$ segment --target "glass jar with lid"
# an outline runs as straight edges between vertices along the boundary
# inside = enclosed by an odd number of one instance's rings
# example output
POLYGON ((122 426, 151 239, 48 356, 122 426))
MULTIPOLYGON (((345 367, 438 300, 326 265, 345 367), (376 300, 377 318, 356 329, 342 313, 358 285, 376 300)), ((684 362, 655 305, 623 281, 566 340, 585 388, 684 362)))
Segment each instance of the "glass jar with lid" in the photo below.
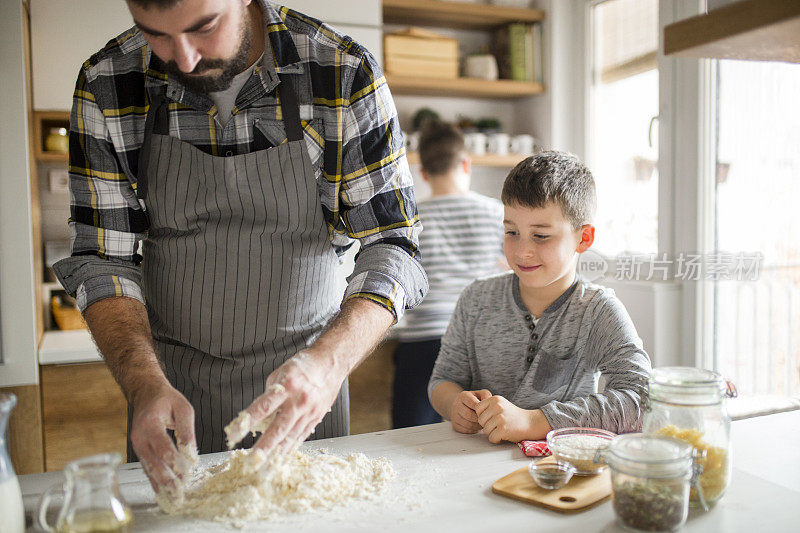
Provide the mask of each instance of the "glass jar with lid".
POLYGON ((616 437, 603 455, 611 470, 613 508, 618 519, 624 526, 642 531, 673 531, 679 529, 687 520, 689 505, 690 483, 695 482, 692 445, 675 438, 640 434, 628 434, 616 437))
POLYGON ((696 451, 697 461, 702 470, 699 479, 699 486, 702 490, 701 496, 693 487, 690 500, 693 506, 699 504, 702 497, 710 504, 720 500, 729 484, 731 476, 730 421, 724 400, 735 396, 735 392, 719 373, 692 367, 661 367, 653 370, 649 379, 647 396, 644 407, 643 433, 678 438, 692 445, 696 451))

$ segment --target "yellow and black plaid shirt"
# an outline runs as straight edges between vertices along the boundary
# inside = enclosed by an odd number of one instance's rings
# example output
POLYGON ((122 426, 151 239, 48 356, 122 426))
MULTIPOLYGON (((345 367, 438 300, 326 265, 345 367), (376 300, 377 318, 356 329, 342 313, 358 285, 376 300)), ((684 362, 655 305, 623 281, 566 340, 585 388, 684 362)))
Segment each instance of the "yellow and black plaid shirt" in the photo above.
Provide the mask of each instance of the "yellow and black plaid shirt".
POLYGON ((398 317, 421 300, 428 287, 425 275, 416 258, 420 225, 396 110, 388 86, 373 56, 358 44, 316 20, 286 8, 261 1, 268 44, 263 59, 237 96, 232 117, 223 128, 215 119, 217 111, 209 96, 191 92, 164 72, 163 63, 151 52, 142 34, 134 27, 111 41, 83 65, 77 81, 71 114, 69 163, 71 200, 72 257, 56 265, 56 272, 68 291, 76 294, 81 311, 99 299, 127 295, 141 300, 138 246, 149 230, 143 201, 137 200, 137 168, 149 104, 148 90, 158 85, 167 85, 169 134, 210 154, 223 157, 265 149, 286 141, 279 103, 278 74, 293 74, 307 148, 315 169, 322 209, 334 245, 339 250, 358 239, 362 248, 344 298, 363 296, 383 304, 398 317))

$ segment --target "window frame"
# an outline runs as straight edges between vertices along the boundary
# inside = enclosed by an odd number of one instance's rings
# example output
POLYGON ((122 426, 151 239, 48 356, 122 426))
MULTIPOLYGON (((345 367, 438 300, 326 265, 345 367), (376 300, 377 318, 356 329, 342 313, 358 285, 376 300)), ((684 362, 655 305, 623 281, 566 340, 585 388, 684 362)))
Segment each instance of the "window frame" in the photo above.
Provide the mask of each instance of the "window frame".
MULTIPOLYGON (((714 83, 716 65, 711 60, 669 57, 663 56, 663 29, 667 25, 705 12, 705 0, 660 0, 659 5, 659 37, 657 66, 659 71, 658 158, 659 183, 658 198, 658 255, 665 253, 673 258, 680 253, 704 254, 712 249, 714 190, 711 178, 715 158, 712 126, 715 121, 712 90, 716 90, 714 83)), ((680 315, 675 338, 680 339, 680 359, 676 364, 714 368, 713 353, 713 287, 706 281, 681 280, 670 282, 679 284, 681 291, 680 315)), ((584 43, 583 64, 583 102, 576 101, 575 105, 582 107, 584 122, 583 137, 577 142, 583 149, 584 159, 591 165, 591 121, 595 104, 592 89, 592 74, 594 55, 594 39, 590 9, 606 0, 577 0, 583 4, 584 43)), ((606 257, 610 272, 616 271, 613 258, 606 257)))

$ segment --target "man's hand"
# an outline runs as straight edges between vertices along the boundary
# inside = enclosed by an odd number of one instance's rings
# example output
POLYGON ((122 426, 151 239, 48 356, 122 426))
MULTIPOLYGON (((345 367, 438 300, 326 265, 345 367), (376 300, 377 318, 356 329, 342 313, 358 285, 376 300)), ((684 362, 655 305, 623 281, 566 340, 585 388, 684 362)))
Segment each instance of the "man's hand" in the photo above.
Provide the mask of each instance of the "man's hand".
POLYGON ((491 442, 496 444, 502 441, 518 442, 522 440, 540 438, 539 434, 546 427, 549 432, 549 425, 540 410, 527 410, 519 408, 502 396, 493 396, 480 402, 475 408, 478 421, 491 442))
POLYGON ((179 447, 196 454, 196 445, 194 427, 194 412, 190 403, 175 389, 167 384, 154 387, 147 387, 137 391, 133 398, 133 414, 130 440, 155 493, 165 489, 173 492, 179 490, 193 465, 189 457, 179 451, 165 430, 170 429, 174 430, 179 447))
POLYGON ((336 398, 344 380, 356 366, 371 353, 393 321, 393 314, 376 303, 364 298, 357 297, 348 300, 343 304, 339 314, 313 345, 297 354, 273 372, 267 379, 265 393, 260 396, 246 409, 255 425, 277 411, 275 419, 254 446, 268 452, 279 446, 284 450, 288 450, 306 439, 329 411, 336 398), (284 390, 275 386, 270 392, 271 385, 281 385, 284 390))
POLYGON ((457 431, 462 433, 471 434, 477 433, 483 427, 479 424, 477 414, 475 410, 481 401, 491 397, 491 392, 485 389, 473 391, 462 391, 454 398, 449 415, 453 428, 457 431))
POLYGON ((262 421, 276 411, 275 419, 256 443, 254 447, 268 452, 278 447, 285 451, 303 442, 321 421, 336 399, 345 377, 327 372, 324 364, 308 351, 301 351, 275 370, 268 378, 266 384, 266 392, 254 400, 247 410, 254 422, 262 421), (272 385, 281 385, 283 389, 277 387, 277 392, 268 391, 272 385))
POLYGON ((163 488, 174 490, 180 487, 180 481, 191 471, 192 463, 191 458, 196 457, 196 444, 194 430, 194 411, 190 404, 167 380, 156 355, 146 309, 140 301, 125 296, 101 299, 85 309, 84 315, 93 337, 111 372, 133 409, 130 438, 135 452, 140 460, 154 490, 158 492, 163 488), (184 453, 180 453, 167 433, 167 429, 174 429, 179 446, 184 453))

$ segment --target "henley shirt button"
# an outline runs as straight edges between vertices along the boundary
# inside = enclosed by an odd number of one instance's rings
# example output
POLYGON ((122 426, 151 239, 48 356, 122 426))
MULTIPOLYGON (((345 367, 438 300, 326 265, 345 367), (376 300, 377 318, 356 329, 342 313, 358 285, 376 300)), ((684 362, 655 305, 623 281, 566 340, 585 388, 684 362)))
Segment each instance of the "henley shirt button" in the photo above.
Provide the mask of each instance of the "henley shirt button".
POLYGON ((526 359, 526 360, 528 363, 532 363, 533 359, 533 357, 532 356, 528 356, 526 359))
POLYGON ((531 345, 528 348, 528 352, 531 353, 533 353, 535 350, 535 346, 531 345))
POLYGON ((529 327, 530 330, 534 330, 535 328, 535 324, 530 324, 529 327))
POLYGON ((525 315, 525 320, 530 322, 532 317, 530 316, 532 315, 525 315))
POLYGON ((538 334, 533 332, 532 337, 534 340, 538 339, 538 334))

